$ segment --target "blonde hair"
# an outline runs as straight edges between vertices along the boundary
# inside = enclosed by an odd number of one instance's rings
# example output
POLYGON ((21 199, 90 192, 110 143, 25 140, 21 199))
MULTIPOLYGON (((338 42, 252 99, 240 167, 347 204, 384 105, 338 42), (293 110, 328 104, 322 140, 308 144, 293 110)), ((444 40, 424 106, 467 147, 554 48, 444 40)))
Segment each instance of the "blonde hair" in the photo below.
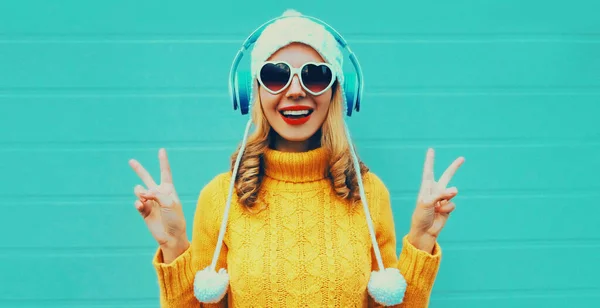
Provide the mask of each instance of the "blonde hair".
MULTIPOLYGON (((349 142, 346 136, 343 115, 343 91, 336 85, 326 118, 321 128, 321 145, 329 155, 328 177, 337 196, 352 202, 360 200, 358 181, 349 147, 349 142)), ((264 175, 264 165, 263 154, 268 147, 273 137, 274 132, 263 114, 258 97, 252 104, 252 117, 256 129, 248 138, 245 150, 241 160, 236 178, 235 189, 240 203, 247 207, 251 207, 256 203, 264 175)), ((231 171, 233 169, 240 147, 231 155, 231 171)), ((366 174, 369 170, 365 164, 359 160, 362 175, 366 174)))

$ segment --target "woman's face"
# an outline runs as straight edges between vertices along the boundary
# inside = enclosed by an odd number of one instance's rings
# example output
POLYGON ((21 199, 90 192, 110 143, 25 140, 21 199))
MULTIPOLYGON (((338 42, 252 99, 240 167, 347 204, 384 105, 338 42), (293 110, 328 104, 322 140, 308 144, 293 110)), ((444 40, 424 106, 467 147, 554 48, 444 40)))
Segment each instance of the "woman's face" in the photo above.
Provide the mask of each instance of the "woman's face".
MULTIPOLYGON (((312 95, 303 88, 299 79, 298 75, 294 75, 289 85, 278 94, 273 94, 266 90, 263 86, 259 86, 259 94, 263 112, 270 125, 278 135, 276 139, 276 148, 287 148, 299 150, 306 147, 310 139, 321 127, 326 117, 332 97, 332 86, 320 95, 312 95), (285 111, 291 109, 296 111, 285 111)), ((268 60, 273 62, 282 61, 289 63, 294 68, 299 68, 307 62, 325 63, 323 59, 316 50, 307 45, 298 43, 292 43, 275 52, 268 60)))

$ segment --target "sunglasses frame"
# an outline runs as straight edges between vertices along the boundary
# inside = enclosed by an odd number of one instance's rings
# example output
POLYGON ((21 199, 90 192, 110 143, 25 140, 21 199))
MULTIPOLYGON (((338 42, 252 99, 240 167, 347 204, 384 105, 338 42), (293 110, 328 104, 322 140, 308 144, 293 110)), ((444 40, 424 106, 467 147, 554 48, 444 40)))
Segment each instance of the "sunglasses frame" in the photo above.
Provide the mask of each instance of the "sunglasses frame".
POLYGON ((333 84, 337 79, 337 75, 336 75, 332 65, 328 63, 324 62, 308 62, 304 63, 301 67, 297 68, 293 67, 292 65, 285 61, 266 61, 258 68, 257 77, 260 84, 271 94, 276 95, 284 91, 290 85, 294 75, 298 75, 299 80, 301 85, 303 89, 309 93, 314 96, 320 95, 330 89, 333 84), (302 77, 301 73, 305 66, 310 64, 317 66, 324 66, 328 67, 331 72, 332 76, 330 82, 322 91, 316 92, 311 91, 304 83, 302 77), (284 64, 288 66, 290 70, 290 76, 286 84, 281 89, 277 91, 273 91, 266 86, 262 83, 261 73, 262 69, 268 64, 284 64))

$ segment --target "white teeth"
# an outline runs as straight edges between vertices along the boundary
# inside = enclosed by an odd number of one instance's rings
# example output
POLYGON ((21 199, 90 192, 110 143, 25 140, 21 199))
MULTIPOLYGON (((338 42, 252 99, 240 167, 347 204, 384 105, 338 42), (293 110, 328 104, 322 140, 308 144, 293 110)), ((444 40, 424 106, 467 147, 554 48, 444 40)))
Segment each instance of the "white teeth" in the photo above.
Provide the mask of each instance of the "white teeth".
POLYGON ((303 115, 307 115, 309 112, 309 110, 290 110, 288 111, 283 111, 283 115, 296 115, 294 116, 303 115))

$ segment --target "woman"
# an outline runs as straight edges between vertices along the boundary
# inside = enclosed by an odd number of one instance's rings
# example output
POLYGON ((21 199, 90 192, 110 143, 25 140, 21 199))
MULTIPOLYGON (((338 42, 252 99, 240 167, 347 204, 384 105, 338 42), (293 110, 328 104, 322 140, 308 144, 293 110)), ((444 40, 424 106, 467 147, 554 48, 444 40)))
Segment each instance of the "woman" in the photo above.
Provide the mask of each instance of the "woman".
POLYGON ((252 118, 257 129, 248 137, 248 126, 241 146, 232 158, 232 170, 218 175, 200 191, 194 218, 192 242, 188 240, 181 204, 175 190, 165 149, 159 150, 161 181, 158 185, 138 162, 131 159, 130 164, 147 187, 135 186, 135 205, 160 246, 153 261, 159 279, 161 307, 360 307, 387 305, 402 307, 426 307, 441 259, 441 250, 436 240, 454 206, 451 200, 457 193, 456 188, 447 188, 448 182, 463 161, 463 157, 456 159, 436 183, 433 176, 433 150, 427 150, 422 182, 409 233, 403 237, 400 256, 396 256, 396 238, 389 193, 383 182, 357 159, 343 119, 345 104, 343 90, 342 53, 331 33, 322 26, 294 11, 286 11, 283 18, 266 27, 254 45, 251 62, 256 98, 251 106, 252 118))

